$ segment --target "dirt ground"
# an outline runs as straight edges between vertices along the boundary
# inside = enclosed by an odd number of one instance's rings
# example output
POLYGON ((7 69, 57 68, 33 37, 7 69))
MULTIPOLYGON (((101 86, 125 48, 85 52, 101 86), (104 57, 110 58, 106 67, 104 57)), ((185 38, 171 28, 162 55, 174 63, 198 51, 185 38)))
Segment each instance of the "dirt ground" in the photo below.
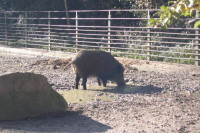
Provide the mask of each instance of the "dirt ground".
MULTIPOLYGON (((99 99, 94 99, 90 101, 82 103, 69 103, 69 108, 66 113, 54 116, 45 116, 40 118, 17 121, 8 121, 0 122, 0 132, 5 133, 46 133, 50 132, 54 133, 93 133, 97 132, 114 133, 194 133, 200 133, 200 67, 185 65, 156 62, 150 62, 148 65, 145 61, 123 58, 117 58, 125 67, 125 78, 127 82, 127 86, 123 89, 119 90, 114 87, 116 86, 109 86, 100 90, 97 90, 91 87, 97 84, 95 79, 91 78, 87 83, 91 85, 87 91, 93 91, 98 92, 98 95, 104 95, 113 99, 106 101, 99 99)), ((45 75, 55 90, 66 90, 71 91, 74 87, 74 78, 75 76, 71 69, 64 70, 64 67, 71 61, 68 59, 63 59, 55 57, 37 56, 28 57, 7 55, 0 55, 0 75, 2 75, 14 72, 32 72, 45 75)), ((76 100, 81 102, 81 99, 76 100)))

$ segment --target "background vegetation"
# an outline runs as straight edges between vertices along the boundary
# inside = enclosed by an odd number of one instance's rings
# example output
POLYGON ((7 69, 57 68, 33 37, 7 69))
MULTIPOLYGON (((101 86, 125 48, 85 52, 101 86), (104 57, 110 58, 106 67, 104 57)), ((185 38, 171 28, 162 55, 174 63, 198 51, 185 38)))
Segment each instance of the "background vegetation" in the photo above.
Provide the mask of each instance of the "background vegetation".
POLYGON ((115 9, 128 9, 132 8, 136 9, 140 8, 141 9, 147 9, 147 8, 151 9, 155 9, 160 8, 161 5, 167 5, 168 1, 169 0, 138 0, 140 1, 132 0, 55 0, 57 1, 53 0, 0 0, 0 9, 3 10, 16 10, 20 11, 25 10, 32 11, 34 10, 38 11, 57 10, 61 10, 61 11, 65 10, 65 4, 67 4, 67 10, 92 10, 115 9))
MULTIPOLYGON (((194 9, 199 10, 200 6, 199 0, 179 0, 171 2, 171 0, 101 0, 33 0, 0 0, 0 10, 3 11, 60 11, 83 10, 96 10, 119 9, 159 9, 161 6, 161 9, 158 13, 154 12, 150 12, 150 16, 156 18, 160 17, 160 19, 149 19, 150 26, 161 27, 167 28, 168 26, 173 27, 186 28, 193 27, 184 20, 180 20, 181 16, 194 18, 195 17, 194 9)), ((195 37, 187 34, 194 34, 194 30, 183 29, 175 31, 177 34, 170 35, 161 33, 165 30, 156 28, 157 29, 151 29, 151 32, 157 31, 157 33, 151 33, 151 41, 157 41, 157 42, 152 45, 157 46, 150 49, 153 50, 164 51, 162 52, 150 52, 157 56, 150 58, 153 60, 168 61, 173 62, 171 58, 164 58, 166 57, 189 58, 194 58, 193 50, 194 52, 193 44, 196 43, 193 38, 195 37), (177 45, 171 37, 179 38, 177 45), (188 37, 188 40, 180 39, 181 37, 188 37), (168 43, 159 43, 158 41, 165 42, 170 42, 168 43), (180 36, 179 34, 185 34, 184 36, 180 36), (175 54, 167 53, 171 51, 175 54), (164 48, 165 46, 171 48, 164 48), (165 56, 163 57, 156 57, 158 56, 165 56), (181 53, 186 53, 184 55, 181 53)), ((133 55, 133 58, 145 59, 147 52, 146 47, 142 47, 142 45, 146 45, 145 41, 148 39, 140 36, 146 36, 146 32, 148 28, 144 28, 147 26, 148 20, 146 19, 136 20, 122 20, 112 21, 112 26, 143 27, 143 28, 132 28, 123 32, 120 31, 112 34, 115 34, 112 38, 113 47, 120 47, 124 53, 127 51, 133 55), (137 44, 132 46, 126 45, 123 44, 137 44), (131 51, 126 49, 129 48, 136 49, 131 51), (139 56, 133 54, 142 54, 139 56), (143 49, 142 51, 137 49, 143 49), (118 43, 119 45, 114 45, 118 43)), ((11 33, 10 33, 20 46, 25 43, 21 38, 21 34, 23 34, 21 31, 16 33, 11 30, 18 27, 19 31, 21 27, 23 29, 27 20, 29 24, 48 24, 47 20, 41 19, 32 19, 21 21, 25 16, 24 12, 13 12, 7 14, 7 17, 13 17, 17 18, 17 24, 15 19, 7 20, 11 33), (16 23, 13 25, 11 24, 16 23)), ((79 18, 90 18, 92 19, 87 21, 83 20, 79 20, 79 26, 105 26, 109 25, 107 21, 95 21, 91 18, 99 17, 100 18, 108 18, 108 12, 88 12, 86 13, 79 13, 79 18)), ((143 12, 131 11, 126 13, 118 12, 112 12, 112 18, 147 18, 147 11, 143 12)), ((62 39, 54 38, 50 38, 56 40, 54 43, 63 39, 65 43, 74 44, 74 37, 71 38, 68 33, 60 30, 59 32, 55 30, 56 36, 61 36, 62 39)), ((75 21, 68 20, 51 20, 51 25, 75 25, 75 21)), ((57 13, 51 12, 51 17, 70 17, 75 18, 75 13, 69 12, 61 12, 57 13)), ((28 12, 28 17, 33 18, 47 17, 47 13, 40 12, 36 14, 33 12, 28 12)), ((43 44, 43 41, 49 39, 44 37, 49 35, 47 34, 44 36, 38 36, 34 38, 41 40, 41 44, 43 44)), ((32 34, 37 35, 37 31, 34 31, 34 26, 28 27, 32 33, 32 34)), ((90 46, 95 46, 100 44, 93 43, 95 44, 90 43, 86 44, 90 46)), ((102 38, 96 39, 106 43, 107 40, 102 40, 102 38)), ((168 33, 174 32, 173 29, 168 29, 168 33)), ((99 34, 95 30, 90 34, 99 34)), ((95 36, 90 35, 89 38, 95 38, 95 36)), ((174 61, 183 63, 179 59, 174 61)), ((28 41, 34 44, 35 40, 28 41)), ((4 14, 2 14, 2 18, 4 18, 4 14)), ((86 41, 82 46, 85 46, 86 41)), ((22 35, 25 36, 26 32, 22 35)), ((51 32, 55 32, 52 29, 51 32)), ((91 32, 87 32, 88 35, 91 32)), ((188 63, 194 63, 193 61, 188 63)), ((4 20, 1 22, 4 23, 4 20)), ((16 44, 16 41, 13 42, 16 44)), ((48 44, 48 41, 45 42, 48 44)), ((35 43, 40 44, 38 42, 35 43)))

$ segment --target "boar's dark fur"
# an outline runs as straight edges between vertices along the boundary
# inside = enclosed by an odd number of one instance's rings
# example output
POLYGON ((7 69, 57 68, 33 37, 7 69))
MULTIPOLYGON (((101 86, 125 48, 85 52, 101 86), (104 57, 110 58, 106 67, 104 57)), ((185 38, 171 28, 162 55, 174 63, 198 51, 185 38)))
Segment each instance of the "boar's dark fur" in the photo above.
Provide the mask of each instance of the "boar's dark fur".
POLYGON ((76 84, 75 88, 78 89, 79 82, 82 77, 83 79, 83 89, 87 89, 86 86, 87 78, 91 76, 93 76, 97 77, 98 81, 98 84, 101 85, 101 80, 103 84, 103 86, 106 86, 107 80, 110 80, 116 82, 117 85, 120 86, 124 86, 125 84, 123 72, 124 72, 124 67, 109 53, 103 51, 95 50, 82 50, 74 57, 71 63, 73 66, 75 70, 76 76, 76 84))

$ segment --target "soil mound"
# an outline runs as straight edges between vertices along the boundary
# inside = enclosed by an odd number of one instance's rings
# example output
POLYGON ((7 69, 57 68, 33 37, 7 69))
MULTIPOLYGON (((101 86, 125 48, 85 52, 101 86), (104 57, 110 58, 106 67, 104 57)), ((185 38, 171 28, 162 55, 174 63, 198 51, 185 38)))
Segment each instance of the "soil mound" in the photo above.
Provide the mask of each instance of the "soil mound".
POLYGON ((60 69, 64 69, 71 61, 71 59, 63 60, 65 59, 58 59, 54 60, 46 59, 47 60, 42 60, 36 61, 33 65, 32 63, 33 67, 35 65, 40 65, 48 67, 46 68, 60 69))
POLYGON ((55 113, 62 112, 66 111, 67 105, 67 104, 63 97, 51 88, 50 84, 48 82, 46 77, 42 75, 31 73, 14 73, 6 75, 0 76, 0 120, 17 120, 36 117, 51 113, 55 113))

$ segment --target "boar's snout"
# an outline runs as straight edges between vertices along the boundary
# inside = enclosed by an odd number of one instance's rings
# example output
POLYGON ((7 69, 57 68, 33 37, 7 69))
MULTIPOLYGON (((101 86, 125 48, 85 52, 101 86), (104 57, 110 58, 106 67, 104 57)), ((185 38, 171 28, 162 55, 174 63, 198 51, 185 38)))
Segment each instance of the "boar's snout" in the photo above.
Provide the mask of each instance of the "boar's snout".
POLYGON ((123 73, 119 75, 116 81, 117 85, 120 87, 125 86, 125 82, 124 78, 123 73))
POLYGON ((119 82, 116 84, 120 87, 122 87, 126 85, 125 82, 119 82))

